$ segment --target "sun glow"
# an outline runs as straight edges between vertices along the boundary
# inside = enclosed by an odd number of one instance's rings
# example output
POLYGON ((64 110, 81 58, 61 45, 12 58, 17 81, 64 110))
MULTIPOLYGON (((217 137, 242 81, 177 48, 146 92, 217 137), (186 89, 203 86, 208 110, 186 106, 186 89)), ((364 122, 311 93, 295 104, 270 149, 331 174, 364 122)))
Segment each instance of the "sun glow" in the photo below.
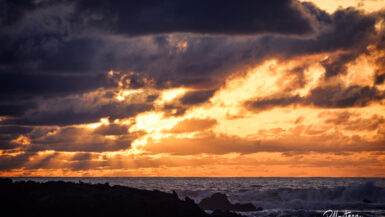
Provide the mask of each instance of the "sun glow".
POLYGON ((178 123, 178 119, 174 117, 164 117, 164 114, 161 112, 148 112, 138 115, 135 120, 135 124, 129 129, 129 132, 145 131, 147 134, 139 138, 132 142, 130 152, 133 154, 138 154, 143 152, 145 146, 149 140, 153 140, 157 141, 168 136, 163 133, 164 130, 170 129, 178 123))
POLYGON ((29 145, 31 144, 31 140, 27 137, 23 135, 21 135, 16 139, 15 139, 10 142, 22 145, 29 145))
POLYGON ((127 96, 137 93, 140 93, 144 91, 142 90, 138 89, 140 90, 121 90, 116 94, 116 98, 118 101, 122 101, 126 99, 127 96))
POLYGON ((170 102, 178 97, 182 96, 189 90, 185 88, 176 88, 174 89, 170 89, 162 91, 161 95, 155 102, 155 104, 160 105, 162 105, 168 102, 170 102))
MULTIPOLYGON (((146 113, 137 116, 135 125, 130 129, 131 131, 144 130, 150 133, 134 142, 142 151, 146 151, 146 144, 150 142, 154 144, 167 138, 191 139, 199 137, 200 133, 186 133, 168 134, 165 130, 170 129, 183 120, 194 118, 199 119, 211 118, 219 122, 210 130, 217 135, 230 135, 254 140, 265 139, 289 138, 293 139, 301 136, 324 135, 334 132, 325 123, 325 118, 319 118, 320 109, 307 106, 297 106, 293 108, 277 108, 256 113, 245 110, 243 103, 247 100, 257 97, 267 97, 286 90, 288 93, 299 94, 302 98, 309 94, 312 89, 318 86, 321 82, 325 82, 323 76, 326 70, 319 64, 326 55, 317 55, 304 60, 300 58, 289 62, 279 62, 275 60, 268 61, 249 71, 243 76, 233 77, 227 81, 225 86, 221 89, 210 99, 211 103, 195 107, 187 112, 183 117, 164 117, 162 113, 146 113), (296 76, 290 77, 294 70, 305 61, 309 61, 309 66, 303 70, 302 75, 305 85, 292 90, 287 89, 297 83, 296 76), (300 125, 301 121, 305 121, 307 125, 300 125)), ((352 78, 351 74, 355 74, 360 67, 372 65, 363 56, 364 60, 359 58, 356 63, 348 65, 348 73, 341 78, 340 82, 361 82, 356 85, 362 85, 367 81, 357 78, 352 78)), ((339 129, 338 133, 350 137, 356 135, 369 138, 374 136, 376 132, 372 132, 366 136, 364 132, 353 132, 343 129, 339 129)), ((183 94, 186 90, 174 90, 166 93, 162 98, 169 102, 183 94)), ((379 111, 373 107, 360 108, 360 114, 368 113, 360 118, 370 118, 379 111)), ((367 76, 373 76, 373 68, 367 67, 367 76)), ((334 114, 338 114, 339 110, 327 109, 334 114)), ((357 108, 351 108, 348 112, 354 112, 357 108)))
MULTIPOLYGON (((338 9, 341 8, 356 7, 367 12, 373 12, 385 7, 384 1, 380 0, 369 0, 365 1, 361 0, 309 0, 312 2, 322 9, 328 11, 326 12, 332 13, 338 9)), ((302 1, 309 1, 307 0, 299 0, 302 1)))
POLYGON ((109 117, 103 117, 105 118, 101 118, 100 121, 100 122, 93 123, 87 124, 78 125, 78 127, 84 127, 90 129, 95 129, 103 125, 108 125, 110 124, 109 117))
POLYGON ((177 119, 173 117, 165 118, 164 119, 164 114, 160 112, 149 112, 138 115, 136 118, 135 124, 130 128, 130 132, 143 130, 150 133, 155 132, 159 132, 165 129, 170 129, 177 123, 177 119))

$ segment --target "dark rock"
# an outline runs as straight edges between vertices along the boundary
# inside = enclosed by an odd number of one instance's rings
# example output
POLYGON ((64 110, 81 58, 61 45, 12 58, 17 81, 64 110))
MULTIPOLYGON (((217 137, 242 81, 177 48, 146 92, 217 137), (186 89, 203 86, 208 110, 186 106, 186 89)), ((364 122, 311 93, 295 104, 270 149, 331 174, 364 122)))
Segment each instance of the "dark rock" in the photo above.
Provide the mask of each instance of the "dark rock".
POLYGON ((0 180, 1 184, 4 185, 9 185, 13 184, 13 183, 12 179, 7 178, 3 178, 1 179, 0 180))
POLYGON ((366 199, 364 199, 363 202, 366 203, 373 203, 373 201, 366 199))
POLYGON ((189 197, 185 197, 185 201, 188 203, 193 204, 195 204, 194 200, 190 199, 189 197))
POLYGON ((74 216, 75 217, 84 217, 88 216, 97 217, 102 217, 106 216, 111 217, 161 217, 165 216, 170 217, 205 217, 210 216, 202 210, 191 200, 182 201, 174 195, 158 191, 149 191, 120 186, 111 186, 107 184, 96 184, 61 182, 52 182, 40 183, 28 181, 29 182, 13 182, 9 179, 0 179, 0 195, 1 199, 0 208, 3 216, 20 216, 43 217, 49 216, 62 217, 74 216))
POLYGON ((242 204, 238 203, 234 204, 231 204, 226 195, 221 193, 216 193, 211 196, 212 197, 204 198, 198 205, 199 207, 204 210, 222 210, 227 211, 225 210, 240 211, 245 211, 243 212, 252 211, 259 211, 263 209, 261 208, 257 209, 254 205, 250 203, 242 204))
POLYGON ((229 210, 232 208, 232 204, 229 202, 225 194, 217 193, 216 193, 211 196, 212 197, 204 198, 198 205, 201 209, 208 210, 229 210))
POLYGON ((175 190, 173 190, 172 193, 174 196, 178 197, 178 196, 175 190))
POLYGON ((258 207, 258 209, 257 207, 255 211, 262 211, 264 209, 262 207, 258 207))

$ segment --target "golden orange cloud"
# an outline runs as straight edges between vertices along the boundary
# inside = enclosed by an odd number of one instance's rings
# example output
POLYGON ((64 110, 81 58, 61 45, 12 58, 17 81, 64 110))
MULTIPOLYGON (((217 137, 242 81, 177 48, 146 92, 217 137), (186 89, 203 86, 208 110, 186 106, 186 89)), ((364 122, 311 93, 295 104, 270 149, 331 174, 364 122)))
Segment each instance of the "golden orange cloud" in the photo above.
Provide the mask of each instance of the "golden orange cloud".
MULTIPOLYGON (((157 106, 154 111, 140 113, 132 119, 119 119, 101 118, 99 122, 51 131, 44 138, 53 141, 61 135, 67 138, 71 136, 71 143, 78 146, 90 143, 95 150, 95 143, 109 144, 110 151, 103 144, 103 151, 97 151, 90 154, 86 147, 80 152, 54 150, 42 151, 35 155, 28 157, 26 166, 21 169, 14 169, 1 173, 5 176, 186 176, 383 176, 385 157, 384 158, 385 125, 383 101, 378 101, 364 106, 335 108, 321 107, 311 104, 294 103, 289 105, 271 107, 256 112, 245 107, 245 102, 257 98, 266 98, 284 93, 307 97, 313 89, 323 85, 340 84, 348 86, 357 85, 367 85, 372 84, 376 69, 370 56, 364 55, 348 66, 347 73, 329 81, 324 78, 325 71, 320 64, 327 54, 303 57, 288 61, 269 60, 255 67, 240 76, 233 76, 205 103, 188 108, 184 114, 177 116, 165 115, 162 105, 177 101, 187 92, 186 88, 161 91, 158 99, 154 101, 157 106), (306 61, 309 65, 301 74, 304 84, 300 83, 294 69, 306 61), (118 126, 125 127, 117 135, 118 126), (128 142, 127 146, 119 145, 124 141, 128 142)), ((23 135, 13 142, 28 146, 31 140, 23 135)), ((26 153, 18 151, 11 156, 21 156, 26 153)), ((118 92, 131 91, 122 87, 118 92)), ((58 146, 66 144, 60 138, 58 146)), ((117 97, 117 101, 123 100, 117 97)))

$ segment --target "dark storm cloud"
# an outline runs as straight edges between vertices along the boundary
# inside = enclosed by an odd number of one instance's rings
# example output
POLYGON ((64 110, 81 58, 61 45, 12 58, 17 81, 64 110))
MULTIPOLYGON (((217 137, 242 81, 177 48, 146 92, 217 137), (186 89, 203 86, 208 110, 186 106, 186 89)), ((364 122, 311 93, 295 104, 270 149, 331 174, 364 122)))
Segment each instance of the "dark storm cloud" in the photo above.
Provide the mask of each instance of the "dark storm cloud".
POLYGON ((76 153, 72 159, 74 161, 79 161, 90 160, 92 156, 90 153, 77 153, 77 155, 76 153))
POLYGON ((381 91, 374 87, 364 86, 352 86, 345 88, 339 86, 333 86, 319 87, 312 90, 310 95, 306 99, 306 103, 309 103, 319 107, 334 108, 357 107, 363 107, 367 105, 372 102, 380 100, 385 98, 385 93, 381 91))
POLYGON ((206 1, 202 0, 197 0, 177 1, 179 0, 159 1, 148 0, 140 1, 93 1, 85 0, 83 1, 78 1, 76 6, 78 11, 91 13, 103 16, 104 20, 95 21, 95 25, 106 24, 104 23, 113 24, 112 30, 130 35, 153 34, 162 33, 183 32, 229 34, 250 34, 270 32, 274 33, 291 34, 307 34, 313 31, 310 21, 303 15, 299 4, 295 1, 286 0, 270 1, 263 2, 250 0, 242 1, 231 0, 227 1, 217 0, 206 1), (111 19, 106 22, 105 19, 111 19))
POLYGON ((198 88, 219 87, 231 72, 248 70, 245 66, 252 66, 260 63, 269 58, 289 59, 298 56, 327 52, 332 52, 344 50, 345 54, 332 55, 327 62, 323 62, 327 72, 327 77, 331 77, 345 72, 345 64, 352 61, 361 54, 367 52, 366 47, 373 42, 376 34, 374 26, 379 18, 374 15, 367 15, 353 9, 342 9, 331 15, 326 15, 328 19, 324 18, 319 21, 315 21, 319 27, 319 33, 315 37, 307 38, 290 37, 281 35, 273 35, 231 38, 224 36, 211 36, 181 35, 173 37, 167 36, 155 37, 153 43, 158 49, 151 55, 131 55, 126 57, 127 61, 132 59, 131 70, 143 72, 154 78, 160 88, 171 86, 185 86, 198 88), (176 41, 186 42, 187 46, 183 51, 178 52, 171 42, 176 41))
POLYGON ((165 105, 161 107, 161 110, 168 116, 179 116, 184 115, 187 110, 206 102, 213 96, 216 90, 191 90, 187 92, 187 93, 173 101, 165 104, 165 105))
MULTIPOLYGON (((358 131, 362 130, 373 131, 379 129, 385 122, 385 118, 382 116, 377 114, 373 115, 369 118, 363 118, 356 114, 345 111, 346 112, 327 114, 326 118, 328 118, 323 122, 325 123, 337 125, 342 126, 345 130, 358 131)), ((321 115, 321 117, 323 116, 325 115, 321 115)))
POLYGON ((199 90, 197 91, 191 91, 187 93, 182 97, 180 98, 180 102, 185 105, 192 105, 199 104, 205 102, 212 97, 215 91, 216 90, 199 90))
POLYGON ((146 102, 150 102, 149 103, 154 101, 160 96, 156 94, 150 94, 152 95, 148 95, 146 98, 146 102))
MULTIPOLYGON (((10 103, 4 102, 4 104, 0 104, 0 116, 21 116, 25 114, 25 112, 38 106, 37 105, 35 102, 19 102, 10 103)), ((6 99, 6 96, 5 97, 6 99)))
POLYGON ((177 103, 167 103, 169 104, 165 104, 162 108, 163 113, 164 112, 166 116, 180 116, 184 115, 188 108, 185 106, 181 105, 177 103))
POLYGON ((325 68, 325 75, 326 77, 330 77, 335 76, 339 74, 345 74, 347 70, 346 63, 348 63, 352 61, 359 56, 357 54, 349 53, 348 54, 344 54, 338 55, 333 59, 329 58, 323 61, 321 61, 322 66, 325 68))
POLYGON ((4 171, 8 171, 14 169, 18 169, 24 167, 25 164, 29 161, 30 157, 34 155, 33 153, 24 153, 26 154, 21 154, 16 156, 2 155, 0 157, 0 170, 4 171))
POLYGON ((134 116, 139 113, 152 109, 152 105, 146 104, 127 104, 112 102, 104 105, 96 106, 91 110, 85 111, 76 111, 76 105, 73 107, 68 109, 60 110, 46 111, 48 110, 39 110, 28 115, 24 117, 16 118, 9 118, 1 122, 0 123, 7 124, 35 125, 56 125, 61 126, 77 124, 83 124, 88 123, 97 122, 103 117, 109 117, 113 120, 119 118, 125 118, 134 116))
MULTIPOLYGON (((311 22, 303 12, 300 4, 294 1, 281 1, 267 2, 245 1, 241 2, 235 1, 128 1, 19 1, 2 1, 1 22, 0 38, 3 42, 0 46, 0 59, 3 89, 0 91, 5 95, 17 95, 18 91, 26 93, 25 89, 37 91, 41 94, 48 94, 82 92, 106 85, 88 74, 83 77, 57 77, 53 74, 94 73, 101 73, 112 69, 143 72, 153 75, 155 71, 161 70, 159 74, 169 71, 168 75, 157 77, 157 81, 161 87, 168 81, 174 80, 178 86, 182 84, 193 85, 197 83, 213 84, 211 76, 201 76, 208 71, 212 74, 223 67, 218 66, 225 60, 233 57, 219 56, 198 65, 194 65, 195 60, 202 54, 201 50, 216 52, 216 45, 212 46, 205 42, 202 48, 192 50, 191 54, 181 58, 175 58, 179 55, 165 55, 171 48, 152 53, 142 49, 146 45, 135 47, 135 40, 123 46, 126 42, 117 42, 102 35, 120 34, 135 35, 180 32, 233 34, 277 33, 288 34, 303 34, 311 32, 311 22), (177 59, 176 63, 166 66, 154 67, 161 62, 166 62, 170 59, 177 59), (75 84, 71 92, 67 88, 70 81, 75 84), (175 71, 181 74, 191 74, 187 76, 174 76, 175 71), (155 62, 149 66, 145 66, 150 62, 155 62), (198 72, 203 74, 195 76, 198 72), (58 79, 62 80, 59 84, 58 79)), ((157 44, 162 45, 161 37, 157 37, 157 44)), ((163 38, 163 44, 168 44, 167 40, 163 38)))
POLYGON ((235 0, 225 1, 218 0, 208 1, 199 0, 177 1, 178 0, 160 1, 148 0, 142 1, 91 1, 87 0, 75 1, 66 1, 64 0, 48 1, 15 0, 17 1, 2 1, 1 22, 2 25, 11 25, 21 20, 30 13, 42 8, 53 7, 59 5, 70 5, 74 6, 77 13, 72 16, 70 20, 75 25, 83 24, 92 25, 99 25, 109 29, 133 35, 178 32, 214 33, 235 34, 250 34, 264 32, 272 32, 288 34, 306 34, 313 30, 311 24, 302 13, 300 6, 296 1, 286 0, 281 0, 269 2, 261 2, 248 0, 240 2, 235 0))
MULTIPOLYGON (((368 44, 370 35, 374 33, 374 25, 377 18, 373 15, 366 15, 353 9, 339 10, 332 16, 308 3, 300 4, 294 1, 264 2, 251 1, 238 3, 234 6, 232 0, 220 5, 215 1, 196 1, 186 2, 176 1, 158 2, 151 4, 144 2, 91 1, 59 1, 41 2, 37 6, 29 1, 19 1, 20 12, 14 12, 18 19, 8 18, 19 22, 7 22, 7 31, 0 31, 0 37, 3 41, 0 51, 1 73, 5 77, 14 76, 31 82, 24 86, 47 94, 83 92, 107 85, 90 74, 103 73, 111 69, 123 71, 134 71, 145 77, 153 77, 159 88, 174 86, 187 86, 200 88, 219 87, 227 75, 235 70, 242 70, 242 66, 255 64, 267 58, 277 56, 286 58, 300 55, 331 51, 341 49, 354 50, 364 47, 368 44), (291 33, 288 29, 297 30, 286 22, 293 23, 302 28, 301 19, 318 27, 319 34, 311 38, 286 37, 283 33, 291 33), (217 36, 187 34, 176 37, 160 35, 152 37, 119 38, 110 36, 119 32, 130 34, 154 34, 176 32, 188 32, 205 33, 206 24, 210 26, 208 30, 222 34, 217 36), (226 32, 231 34, 244 33, 256 33, 279 32, 280 36, 270 35, 262 37, 254 36, 232 40, 225 36, 226 32), (183 41, 188 44, 185 50, 178 50, 177 41, 183 41), (63 78, 69 74, 83 74, 82 77, 63 78), (67 88, 70 81, 75 84, 71 92, 67 88), (105 25, 97 25, 106 21, 111 28, 105 29, 105 25), (160 24, 157 30, 157 22, 167 22, 170 26, 160 24), (231 21, 226 20, 226 25, 221 24, 223 16, 231 21), (283 19, 282 16, 292 16, 292 19, 283 19), (63 79, 62 85, 57 83, 57 79, 63 79), (173 19, 184 15, 186 19, 173 19), (179 24, 183 21, 193 26, 179 24), (56 79, 56 74, 66 75, 56 79), (217 19, 205 19, 210 16, 217 19), (192 4, 188 7, 181 4, 192 4), (161 17, 155 20, 152 16, 161 17), (258 25, 266 26, 265 30, 258 25), (199 12, 199 16, 191 16, 199 12), (169 16, 162 16, 167 12, 169 16), (213 6, 216 10, 210 11, 213 6), (177 29, 181 26, 186 29, 177 29), (44 83, 55 84, 50 86, 44 83)), ((13 80, 2 92, 6 95, 18 95, 17 91, 8 86, 23 86, 13 80)), ((131 88, 139 88, 143 86, 140 77, 132 80, 131 88)), ((333 64, 334 72, 328 74, 338 74, 339 64, 333 64)), ((26 91, 20 87, 22 97, 26 91)))
POLYGON ((385 73, 381 74, 377 74, 375 78, 375 84, 380 84, 384 83, 385 79, 385 73))
POLYGON ((94 133, 102 135, 120 135, 127 134, 128 132, 128 127, 126 126, 122 126, 118 124, 111 124, 107 126, 101 126, 96 129, 95 129, 94 133))
POLYGON ((116 151, 129 148, 132 141, 142 134, 138 133, 132 133, 130 134, 126 132, 125 134, 119 135, 114 139, 105 138, 105 135, 101 134, 97 130, 80 128, 76 127, 63 127, 58 129, 56 133, 43 135, 42 136, 31 139, 31 144, 28 150, 32 152, 47 150, 52 150, 70 152, 95 152, 116 151))
MULTIPOLYGON (((243 66, 255 65, 269 58, 289 59, 298 56, 328 52, 344 51, 340 54, 332 54, 327 61, 323 61, 322 63, 326 71, 326 78, 330 78, 346 72, 346 64, 352 62, 360 55, 370 53, 367 49, 368 45, 379 43, 377 40, 381 36, 376 31, 374 26, 381 17, 376 14, 365 14, 352 8, 341 9, 330 15, 320 10, 316 13, 311 15, 319 29, 318 36, 307 38, 289 37, 281 35, 271 35, 242 38, 236 38, 236 40, 232 40, 227 37, 223 36, 210 37, 206 36, 188 36, 182 37, 189 45, 183 53, 172 52, 172 47, 169 42, 171 39, 166 36, 162 38, 163 42, 159 46, 169 52, 164 52, 165 56, 159 57, 152 56, 152 60, 147 61, 157 65, 157 67, 146 66, 146 70, 150 75, 154 76, 157 83, 165 83, 172 86, 190 86, 199 88, 203 88, 209 86, 214 88, 220 86, 227 75, 236 71, 242 71, 247 69, 243 66), (167 65, 163 65, 166 61, 167 65), (320 13, 323 15, 316 15, 320 13)), ((379 71, 378 82, 381 82, 381 76, 379 71)))
POLYGON ((297 95, 293 96, 283 96, 275 98, 259 99, 258 99, 254 101, 247 101, 245 104, 245 106, 252 109, 261 110, 265 110, 270 109, 276 107, 282 107, 297 103, 302 101, 301 97, 297 95))
MULTIPOLYGON (((379 58, 378 57, 377 64, 378 69, 376 70, 375 77, 375 84, 383 84, 385 80, 385 56, 383 56, 379 58)), ((385 45, 385 34, 384 36, 384 47, 385 45)))
POLYGON ((32 127, 18 126, 0 126, 0 134, 25 134, 31 132, 33 128, 32 127))
POLYGON ((48 1, 18 0, 2 0, 0 1, 2 8, 1 6, 0 15, 0 24, 4 26, 9 26, 21 21, 26 16, 30 13, 41 8, 50 7, 54 6, 61 3, 69 2, 70 1, 62 0, 48 1))
POLYGON ((264 43, 264 47, 266 50, 265 54, 275 53, 279 50, 282 54, 277 56, 296 55, 303 55, 324 52, 332 52, 338 50, 343 50, 352 52, 357 51, 364 51, 366 46, 371 43, 376 32, 374 26, 379 18, 378 16, 365 14, 352 8, 340 9, 333 14, 327 16, 330 18, 326 21, 319 21, 318 25, 320 26, 320 32, 315 38, 305 39, 266 36, 262 40, 264 43))
MULTIPOLYGON (((44 70, 69 73, 95 70, 91 63, 99 62, 94 59, 101 51, 107 61, 110 57, 112 61, 123 54, 118 52, 106 51, 111 44, 107 46, 101 33, 115 34, 120 32, 137 35, 183 32, 232 34, 243 33, 282 33, 282 37, 288 33, 302 32, 301 28, 309 29, 312 24, 320 28, 317 38, 309 39, 288 38, 291 40, 281 40, 286 38, 267 36, 262 42, 256 41, 253 46, 262 46, 271 39, 273 40, 265 46, 275 49, 274 43, 284 51, 293 53, 304 52, 314 52, 339 48, 349 48, 363 39, 367 35, 372 33, 376 18, 361 13, 352 9, 341 10, 332 15, 328 14, 309 3, 300 4, 295 1, 275 1, 271 2, 245 1, 192 1, 184 2, 176 1, 141 1, 137 2, 113 1, 52 1, 32 7, 33 10, 21 10, 23 15, 33 17, 33 22, 22 22, 21 28, 15 24, 12 32, 4 31, 1 35, 6 42, 1 49, 6 63, 14 62, 35 64, 36 60, 40 64, 36 70, 44 70), (104 30, 103 22, 108 22, 109 29, 104 30), (61 13, 45 12, 59 10, 63 9, 61 13)), ((166 36, 155 36, 154 40, 159 47, 166 47, 171 45, 166 36)), ((155 55, 146 56, 140 53, 131 57, 140 62, 149 58, 160 58, 155 55)), ((24 2, 28 5, 34 5, 29 1, 20 1, 18 6, 23 9, 24 2)), ((185 70, 200 71, 193 66, 186 66, 185 70)), ((107 70, 113 66, 120 67, 112 62, 110 67, 102 67, 107 70)), ((214 38, 211 43, 218 39, 214 38)))
POLYGON ((32 127, 20 126, 4 126, 0 125, 0 150, 7 150, 15 148, 17 145, 12 142, 12 140, 14 140, 18 138, 21 135, 30 133, 33 129, 32 127))
MULTIPOLYGON (((0 156, 0 162, 5 162, 9 165, 13 161, 26 160, 26 158, 19 159, 10 155, 22 151, 30 156, 40 151, 50 150, 68 152, 99 152, 125 150, 130 148, 131 142, 144 134, 145 133, 140 131, 132 133, 128 132, 128 126, 120 126, 112 123, 108 125, 102 125, 94 129, 90 128, 76 127, 70 126, 58 127, 36 126, 32 127, 4 126, 0 127, 0 140, 1 144, 0 148, 3 152, 3 156, 0 156), (19 137, 21 135, 28 137, 30 142, 23 144, 12 142, 10 141, 19 137), (6 138, 2 137, 9 136, 6 138)), ((80 155, 80 154, 73 158, 80 160, 87 158, 88 155, 80 155)), ((25 155, 19 153, 20 157, 25 155)))
MULTIPOLYGON (((104 76, 100 75, 57 75, 43 74, 45 75, 34 74, 0 73, 0 101, 18 100, 29 99, 35 97, 40 97, 49 96, 53 97, 60 96, 93 90, 104 86, 108 86, 109 84, 104 76)), ((25 107, 30 107, 34 104, 30 104, 30 106, 25 107)))
POLYGON ((283 107, 291 105, 309 105, 317 107, 326 108, 336 108, 359 107, 363 107, 368 105, 373 102, 377 102, 385 98, 385 92, 379 90, 375 87, 363 86, 357 86, 357 85, 344 88, 340 85, 330 86, 331 85, 323 87, 317 87, 311 90, 307 96, 301 97, 297 95, 291 96, 274 96, 258 99, 250 100, 245 102, 245 106, 251 110, 256 111, 260 111, 277 107, 283 107))
POLYGON ((14 147, 14 146, 11 141, 17 138, 18 136, 18 134, 6 134, 0 133, 0 145, 1 143, 0 149, 4 150, 9 149, 13 149, 14 147))

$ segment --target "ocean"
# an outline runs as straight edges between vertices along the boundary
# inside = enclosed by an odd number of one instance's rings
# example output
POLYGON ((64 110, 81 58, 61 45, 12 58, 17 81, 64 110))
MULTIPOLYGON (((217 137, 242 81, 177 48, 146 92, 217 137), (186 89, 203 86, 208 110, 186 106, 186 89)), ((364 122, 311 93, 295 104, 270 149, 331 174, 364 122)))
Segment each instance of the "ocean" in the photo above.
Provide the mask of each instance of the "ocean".
POLYGON ((199 203, 202 199, 218 192, 226 194, 232 203, 246 203, 251 202, 257 207, 262 207, 263 211, 249 212, 237 212, 246 216, 254 216, 271 217, 278 216, 282 217, 287 216, 300 216, 338 217, 339 215, 345 217, 364 217, 385 216, 385 178, 286 178, 270 177, 214 178, 199 177, 201 178, 150 177, 34 177, 16 177, 18 178, 11 178, 15 181, 25 181, 30 180, 39 182, 56 181, 81 182, 88 183, 108 183, 111 185, 119 185, 150 190, 158 190, 166 192, 170 192, 175 191, 182 200, 187 196, 199 203), (331 214, 336 212, 335 216, 331 214), (328 209, 329 213, 325 213, 328 209))

